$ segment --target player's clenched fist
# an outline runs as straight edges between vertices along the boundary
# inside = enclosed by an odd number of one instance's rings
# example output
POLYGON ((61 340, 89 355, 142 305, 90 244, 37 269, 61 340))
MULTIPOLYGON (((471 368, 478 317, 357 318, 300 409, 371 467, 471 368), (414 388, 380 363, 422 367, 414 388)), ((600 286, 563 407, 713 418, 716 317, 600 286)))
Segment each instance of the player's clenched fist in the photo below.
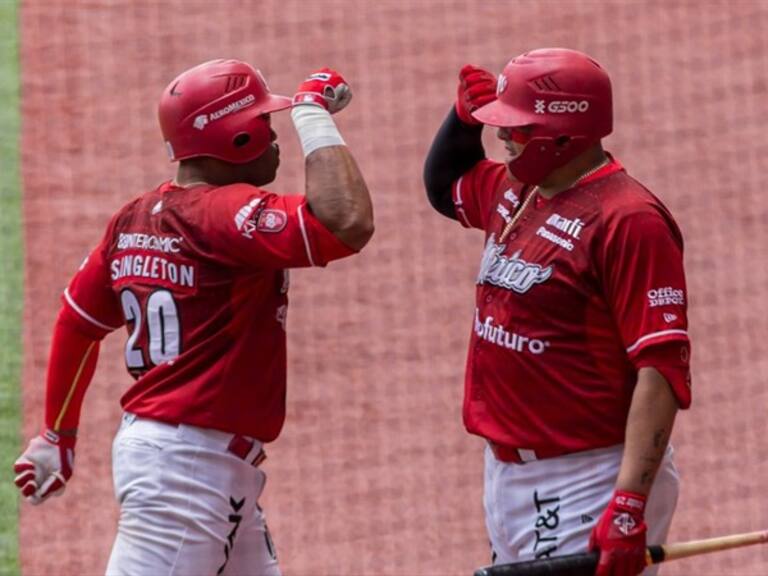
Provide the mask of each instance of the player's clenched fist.
POLYGON ((43 434, 33 438, 24 452, 14 463, 15 483, 20 490, 23 496, 33 504, 39 504, 52 495, 61 495, 73 471, 75 436, 62 436, 50 430, 46 430, 43 434))
POLYGON ((641 573, 645 566, 646 536, 646 525, 644 519, 644 512, 646 497, 640 494, 617 490, 613 495, 609 504, 591 533, 589 549, 601 551, 595 576, 635 576, 641 573))
POLYGON ((350 102, 352 95, 350 88, 339 72, 326 67, 311 74, 302 82, 293 98, 294 106, 303 104, 318 105, 324 108, 333 114, 343 109, 350 102))
POLYGON ((481 124, 470 115, 477 108, 496 100, 497 79, 489 72, 481 68, 466 64, 459 73, 459 84, 457 93, 456 112, 463 123, 469 125, 478 125, 481 124))

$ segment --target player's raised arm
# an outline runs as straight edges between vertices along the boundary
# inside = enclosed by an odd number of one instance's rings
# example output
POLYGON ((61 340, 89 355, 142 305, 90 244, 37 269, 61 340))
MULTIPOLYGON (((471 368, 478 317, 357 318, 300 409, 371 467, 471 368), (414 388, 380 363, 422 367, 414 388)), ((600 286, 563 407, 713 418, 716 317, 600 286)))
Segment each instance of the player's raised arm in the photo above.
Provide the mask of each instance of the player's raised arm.
POLYGON ((456 211, 452 197, 452 184, 466 172, 486 156, 482 142, 482 131, 483 125, 472 117, 471 112, 480 107, 496 99, 496 80, 490 73, 480 68, 468 65, 460 71, 456 102, 447 116, 434 139, 425 162, 423 177, 428 198, 435 210, 450 218, 457 219, 456 211))
POLYGON ((343 109, 351 101, 352 93, 344 78, 337 72, 328 68, 322 68, 303 81, 294 97, 292 116, 304 152, 306 168, 306 194, 307 202, 316 218, 338 238, 352 249, 359 250, 371 239, 374 230, 372 204, 367 186, 354 158, 339 132, 331 115, 343 109))

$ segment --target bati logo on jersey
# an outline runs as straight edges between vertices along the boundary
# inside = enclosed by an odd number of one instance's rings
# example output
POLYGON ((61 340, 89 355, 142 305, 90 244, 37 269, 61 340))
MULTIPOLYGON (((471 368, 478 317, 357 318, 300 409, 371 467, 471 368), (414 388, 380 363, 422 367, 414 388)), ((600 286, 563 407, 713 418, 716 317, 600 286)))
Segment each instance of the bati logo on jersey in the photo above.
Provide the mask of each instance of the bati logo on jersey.
POLYGON ((525 262, 520 256, 522 250, 518 250, 509 257, 502 255, 507 246, 495 243, 495 235, 491 234, 487 242, 481 262, 481 266, 476 283, 481 285, 486 283, 505 288, 521 294, 525 293, 536 284, 545 282, 551 277, 553 270, 552 264, 544 268, 538 264, 525 262))

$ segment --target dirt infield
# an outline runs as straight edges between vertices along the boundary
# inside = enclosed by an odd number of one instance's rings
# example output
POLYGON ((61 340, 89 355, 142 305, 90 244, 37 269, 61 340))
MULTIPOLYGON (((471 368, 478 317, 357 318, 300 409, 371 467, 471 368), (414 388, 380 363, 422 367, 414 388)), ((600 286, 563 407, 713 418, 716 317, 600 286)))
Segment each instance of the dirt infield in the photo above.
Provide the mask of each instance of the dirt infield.
MULTIPOLYGON (((158 92, 177 72, 200 61, 223 56, 247 59, 262 69, 275 92, 291 93, 306 72, 324 64, 340 68, 354 86, 355 101, 339 118, 341 131, 358 158, 375 198, 377 234, 361 257, 293 275, 289 319, 289 413, 284 435, 270 447, 264 503, 285 575, 466 574, 489 560, 481 507, 482 442, 464 433, 460 416, 464 354, 471 321, 473 282, 483 238, 438 217, 427 205, 421 186, 421 164, 434 132, 451 104, 458 68, 469 61, 497 71, 510 56, 534 47, 562 44, 587 51, 606 65, 615 83, 617 132, 607 143, 629 170, 668 203, 686 235, 695 369, 695 408, 679 417, 675 438, 684 485, 671 539, 678 540, 768 528, 763 481, 768 475, 767 387, 768 203, 761 185, 768 168, 768 157, 758 151, 768 126, 764 103, 768 90, 768 5, 763 2, 681 3, 514 2, 387 0, 376 2, 330 1, 40 1, 22 5, 23 174, 26 259, 24 401, 26 437, 40 426, 46 360, 59 294, 118 206, 172 174, 154 119, 158 92)), ((110 443, 119 418, 118 398, 131 382, 122 365, 123 334, 108 338, 84 410, 75 476, 65 496, 38 508, 23 506, 20 532, 23 575, 73 576, 103 573, 118 517, 110 476, 110 443)), ((684 561, 665 570, 667 575, 760 575, 768 572, 768 550, 751 549, 684 561)), ((273 117, 283 150, 281 171, 272 191, 302 191, 301 151, 286 114, 273 117)))

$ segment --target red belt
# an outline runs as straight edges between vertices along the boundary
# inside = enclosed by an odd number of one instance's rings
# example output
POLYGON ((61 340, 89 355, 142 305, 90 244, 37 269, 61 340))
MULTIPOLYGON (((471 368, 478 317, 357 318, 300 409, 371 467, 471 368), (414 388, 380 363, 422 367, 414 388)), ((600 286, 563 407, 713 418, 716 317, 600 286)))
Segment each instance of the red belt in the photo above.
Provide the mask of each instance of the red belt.
POLYGON ((232 453, 242 460, 247 461, 254 467, 258 467, 266 458, 266 454, 263 449, 260 449, 253 459, 248 460, 248 457, 253 448, 255 441, 246 437, 238 435, 234 435, 228 446, 228 451, 232 453))

